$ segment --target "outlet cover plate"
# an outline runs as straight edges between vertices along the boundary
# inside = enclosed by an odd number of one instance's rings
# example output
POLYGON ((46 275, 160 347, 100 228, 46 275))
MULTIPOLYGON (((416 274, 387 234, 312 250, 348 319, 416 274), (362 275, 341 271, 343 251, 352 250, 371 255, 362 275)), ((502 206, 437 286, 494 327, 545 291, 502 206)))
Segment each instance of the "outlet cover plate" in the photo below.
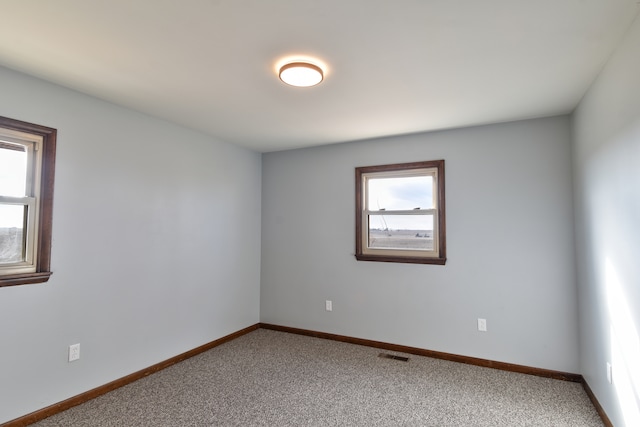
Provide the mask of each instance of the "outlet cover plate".
POLYGON ((79 344, 74 344, 69 346, 68 361, 71 362, 75 361, 79 359, 80 359, 80 344, 78 343, 79 344))

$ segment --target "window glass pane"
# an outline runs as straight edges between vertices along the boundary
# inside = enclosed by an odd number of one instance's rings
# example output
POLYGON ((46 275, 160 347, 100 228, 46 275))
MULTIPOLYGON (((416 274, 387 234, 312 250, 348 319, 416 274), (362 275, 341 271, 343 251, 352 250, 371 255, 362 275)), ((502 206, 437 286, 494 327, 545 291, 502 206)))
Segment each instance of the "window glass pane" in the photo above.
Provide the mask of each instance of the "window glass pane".
POLYGON ((434 215, 369 215, 369 230, 368 238, 369 248, 381 249, 434 250, 434 240, 433 235, 434 215))
POLYGON ((24 236, 26 212, 27 207, 22 205, 0 205, 0 264, 12 263, 24 261, 25 248, 24 247, 24 236))
POLYGON ((0 196, 21 197, 27 196, 26 192, 27 174, 27 154, 23 146, 14 146, 19 149, 13 149, 13 145, 6 144, 0 141, 0 196))
POLYGON ((418 176, 416 177, 372 178, 368 180, 368 209, 373 211, 382 209, 387 210, 412 210, 416 208, 427 209, 433 209, 433 176, 418 176))

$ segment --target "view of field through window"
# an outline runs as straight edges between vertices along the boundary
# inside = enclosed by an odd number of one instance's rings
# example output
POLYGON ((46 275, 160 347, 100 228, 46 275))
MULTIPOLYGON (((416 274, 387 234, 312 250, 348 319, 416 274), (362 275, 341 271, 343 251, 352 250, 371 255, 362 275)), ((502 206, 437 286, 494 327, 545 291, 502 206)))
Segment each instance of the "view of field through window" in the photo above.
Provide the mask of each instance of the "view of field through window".
POLYGON ((434 209, 433 202, 433 176, 421 176, 393 177, 372 178, 368 180, 368 247, 378 249, 434 250, 434 215, 427 211, 434 209))
POLYGON ((25 250, 24 228, 27 211, 27 205, 9 203, 10 197, 23 197, 27 195, 27 155, 24 146, 0 140, 0 197, 4 197, 0 203, 0 264, 16 263, 24 260, 25 250))

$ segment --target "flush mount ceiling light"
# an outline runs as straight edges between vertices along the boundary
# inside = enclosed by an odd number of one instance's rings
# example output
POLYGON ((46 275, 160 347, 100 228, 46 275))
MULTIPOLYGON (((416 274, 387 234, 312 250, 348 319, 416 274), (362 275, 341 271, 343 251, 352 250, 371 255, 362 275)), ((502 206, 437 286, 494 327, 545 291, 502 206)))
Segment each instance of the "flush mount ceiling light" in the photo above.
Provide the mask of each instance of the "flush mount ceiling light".
POLYGON ((311 63, 298 61, 285 64, 279 70, 279 78, 285 83, 292 86, 301 87, 309 87, 314 86, 322 82, 324 76, 323 71, 321 68, 311 63))

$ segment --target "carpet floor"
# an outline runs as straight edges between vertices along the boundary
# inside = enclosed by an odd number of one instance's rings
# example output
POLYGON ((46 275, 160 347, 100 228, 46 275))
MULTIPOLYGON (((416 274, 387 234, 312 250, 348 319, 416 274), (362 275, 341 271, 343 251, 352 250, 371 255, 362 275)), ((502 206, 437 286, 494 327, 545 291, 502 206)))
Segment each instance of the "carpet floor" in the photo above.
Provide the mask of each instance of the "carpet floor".
POLYGON ((603 423, 580 384, 503 371, 321 339, 263 329, 260 329, 121 388, 34 424, 38 427, 61 426, 105 426, 392 426, 473 427, 526 426, 553 427, 602 427, 603 423), (378 357, 381 352, 410 358, 406 361, 378 357))

